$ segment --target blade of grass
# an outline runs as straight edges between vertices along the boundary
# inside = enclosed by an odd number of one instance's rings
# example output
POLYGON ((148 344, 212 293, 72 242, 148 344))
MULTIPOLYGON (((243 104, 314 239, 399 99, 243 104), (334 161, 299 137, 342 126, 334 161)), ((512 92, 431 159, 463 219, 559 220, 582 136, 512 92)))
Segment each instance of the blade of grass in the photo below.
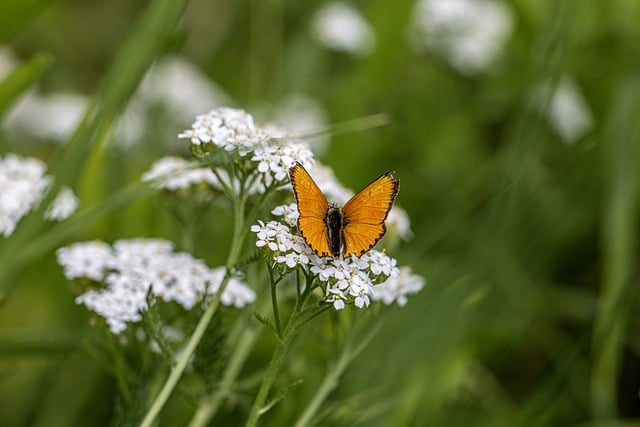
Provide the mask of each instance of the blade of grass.
POLYGON ((627 294, 630 289, 630 277, 635 258, 634 240, 637 235, 638 201, 640 190, 640 170, 637 166, 637 160, 640 156, 640 122, 636 119, 640 113, 640 78, 632 76, 622 82, 614 98, 611 115, 603 142, 605 175, 609 179, 606 184, 608 197, 606 201, 602 229, 603 269, 600 299, 593 332, 593 361, 591 381, 591 406, 595 420, 611 420, 617 416, 617 387, 621 354, 629 309, 627 294))
POLYGON ((43 73, 47 70, 54 60, 51 55, 44 53, 40 53, 33 56, 29 61, 22 64, 12 71, 4 80, 0 82, 0 116, 4 113, 9 106, 28 88, 41 77, 43 73))

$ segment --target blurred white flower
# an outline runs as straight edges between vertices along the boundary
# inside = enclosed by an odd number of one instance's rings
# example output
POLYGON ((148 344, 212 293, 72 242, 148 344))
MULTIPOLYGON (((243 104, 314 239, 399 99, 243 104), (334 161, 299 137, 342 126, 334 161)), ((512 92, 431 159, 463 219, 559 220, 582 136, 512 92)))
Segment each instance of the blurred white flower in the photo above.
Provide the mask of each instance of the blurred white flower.
POLYGON ((511 10, 505 3, 495 0, 418 0, 415 8, 410 32, 412 40, 417 48, 425 48, 441 55, 455 68, 463 74, 475 74, 484 70, 496 59, 501 52, 506 40, 511 33, 513 25, 513 18, 511 10))
POLYGON ((189 120, 200 112, 209 110, 213 108, 230 104, 230 99, 228 95, 192 63, 183 58, 175 56, 169 56, 158 61, 145 76, 138 90, 137 96, 144 102, 164 105, 172 116, 176 118, 176 122, 184 122, 189 120))
MULTIPOLYGON (((225 268, 210 269, 201 261, 184 252, 174 253, 171 242, 159 239, 135 239, 116 241, 112 247, 100 242, 82 242, 57 250, 58 263, 64 268, 65 276, 69 279, 84 277, 107 284, 106 288, 90 290, 76 298, 76 303, 82 304, 105 319, 111 331, 116 335, 126 329, 128 322, 139 322, 142 318, 141 312, 147 308, 146 296, 149 291, 156 297, 166 302, 173 301, 187 309, 191 309, 207 294, 213 294, 218 290, 225 275, 225 268)), ((241 308, 255 300, 255 293, 236 277, 230 279, 221 297, 222 304, 241 308)))
POLYGON ((68 218, 76 211, 79 202, 77 197, 73 191, 68 187, 63 187, 45 213, 45 218, 49 220, 62 221, 68 218))
POLYGON ((403 209, 397 206, 393 206, 390 211, 385 222, 387 229, 387 233, 391 236, 396 236, 401 239, 406 241, 412 238, 413 236, 411 229, 410 219, 408 213, 403 209))
POLYGON ((0 80, 4 79, 7 76, 18 66, 19 62, 16 58, 11 49, 7 46, 0 46, 0 80))
POLYGON ((6 237, 12 234, 18 222, 25 215, 42 199, 49 184, 49 179, 46 175, 46 165, 38 159, 32 158, 25 158, 12 154, 7 154, 4 158, 0 156, 0 233, 6 237))
POLYGON ((593 119, 590 110, 579 89, 575 82, 569 77, 566 76, 561 79, 552 96, 548 109, 548 118, 552 126, 559 135, 567 144, 571 144, 589 132, 593 126, 593 119))
POLYGON ((29 91, 21 97, 5 115, 3 122, 5 128, 12 133, 29 135, 36 138, 54 142, 63 142, 70 138, 81 120, 89 103, 89 99, 84 95, 72 92, 62 93, 55 93, 47 95, 40 95, 33 91, 29 91))
MULTIPOLYGON (((0 155, 0 233, 6 237, 12 234, 17 224, 24 216, 38 205, 46 193, 51 182, 51 177, 46 175, 46 165, 38 159, 21 157, 14 154, 7 154, 4 158, 0 155)), ((78 203, 77 196, 68 188, 63 188, 45 212, 45 219, 61 221, 65 219, 76 210, 78 203)))
POLYGON ((390 305, 394 302, 403 307, 407 302, 407 295, 418 293, 424 286, 426 280, 422 277, 413 273, 409 267, 400 267, 398 275, 389 277, 386 281, 378 285, 374 286, 373 291, 372 300, 377 301, 381 301, 386 305, 390 305))
POLYGON ((374 32, 369 24, 356 9, 342 2, 334 2, 323 5, 316 13, 313 18, 312 29, 313 36, 324 46, 329 49, 353 54, 363 56, 372 53, 375 48, 376 41, 374 32))

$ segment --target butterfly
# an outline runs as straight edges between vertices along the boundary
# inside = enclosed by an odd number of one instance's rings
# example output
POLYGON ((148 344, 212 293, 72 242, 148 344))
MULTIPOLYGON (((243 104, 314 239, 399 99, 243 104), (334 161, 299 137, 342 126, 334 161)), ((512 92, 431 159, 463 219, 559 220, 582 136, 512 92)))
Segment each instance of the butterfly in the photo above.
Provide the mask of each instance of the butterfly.
POLYGON ((391 208, 399 189, 399 181, 390 172, 380 176, 351 198, 341 209, 335 205, 328 203, 326 198, 307 171, 300 163, 296 163, 288 170, 297 203, 299 214, 297 225, 302 236, 311 249, 319 256, 346 257, 353 255, 360 256, 372 248, 386 232, 385 220, 391 208))

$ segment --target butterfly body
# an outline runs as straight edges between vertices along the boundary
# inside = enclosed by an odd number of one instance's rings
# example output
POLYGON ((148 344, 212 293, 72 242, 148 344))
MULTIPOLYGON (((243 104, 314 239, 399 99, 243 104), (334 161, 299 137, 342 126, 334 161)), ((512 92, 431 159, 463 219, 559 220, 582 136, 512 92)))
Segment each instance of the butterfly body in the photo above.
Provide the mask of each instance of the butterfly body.
POLYGON ((341 209, 336 206, 331 206, 327 212, 324 220, 327 230, 330 252, 334 257, 338 257, 344 248, 343 249, 344 241, 344 237, 342 231, 344 225, 344 216, 342 213, 341 209))
POLYGON ((383 174, 350 199, 342 209, 334 205, 330 205, 314 181, 301 164, 297 163, 288 170, 299 210, 298 228, 303 238, 318 256, 347 257, 353 255, 360 256, 374 246, 382 237, 386 230, 384 222, 398 192, 399 182, 391 173, 383 174))

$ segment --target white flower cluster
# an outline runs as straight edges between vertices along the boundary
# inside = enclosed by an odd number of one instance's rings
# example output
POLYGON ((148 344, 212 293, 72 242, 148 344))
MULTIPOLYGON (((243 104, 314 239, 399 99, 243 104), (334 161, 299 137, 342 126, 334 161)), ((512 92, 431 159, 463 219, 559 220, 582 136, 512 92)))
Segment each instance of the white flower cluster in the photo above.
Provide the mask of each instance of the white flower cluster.
POLYGON ((386 281, 379 285, 374 287, 374 292, 371 299, 375 301, 381 301, 386 305, 390 305, 395 301, 398 305, 403 306, 407 303, 407 295, 418 293, 424 287, 425 281, 423 277, 413 273, 409 267, 400 267, 398 275, 390 277, 386 281))
POLYGON ((192 145, 207 151, 218 148, 230 153, 237 153, 241 158, 248 157, 255 168, 253 177, 244 177, 254 191, 262 192, 275 183, 283 183, 288 176, 288 170, 294 163, 298 162, 309 168, 314 160, 314 156, 307 144, 285 140, 289 132, 278 130, 270 130, 256 126, 251 115, 242 110, 225 107, 197 116, 192 128, 181 133, 178 137, 190 139, 192 145))
MULTIPOLYGON (((51 178, 46 175, 46 165, 38 159, 32 158, 25 158, 12 154, 7 154, 4 158, 0 156, 0 233, 6 237, 12 234, 18 222, 42 200, 51 182, 51 178)), ((70 189, 64 187, 45 214, 45 219, 61 221, 65 219, 73 213, 77 207, 79 201, 70 189)))
POLYGON ((495 0, 418 0, 413 17, 412 33, 413 40, 418 47, 432 50, 445 57, 453 67, 463 74, 475 74, 487 68, 501 52, 504 44, 513 27, 513 17, 511 11, 505 3, 495 0))
POLYGON ((388 291, 383 290, 385 303, 397 299, 402 306, 406 301, 406 294, 416 292, 415 286, 404 285, 404 277, 398 286, 397 283, 402 271, 396 267, 396 260, 377 250, 372 250, 359 257, 354 256, 344 259, 337 259, 330 257, 319 257, 311 250, 302 237, 291 232, 291 228, 297 216, 297 210, 295 204, 281 206, 274 209, 274 214, 283 216, 287 225, 277 221, 264 222, 260 221, 250 228, 257 236, 256 246, 269 251, 274 262, 290 269, 300 266, 309 269, 325 286, 325 301, 331 302, 336 310, 343 309, 346 304, 352 303, 359 308, 369 306, 371 299, 375 299, 376 291, 380 283, 389 282, 388 291), (393 296, 389 301, 388 296, 393 296))
POLYGON ((370 25, 357 10, 343 2, 333 2, 324 5, 316 12, 313 21, 312 28, 314 37, 324 46, 331 50, 348 53, 361 56, 369 54, 374 50, 376 42, 375 35, 370 25))
MULTIPOLYGON (((194 307, 205 294, 214 294, 219 288, 225 275, 225 268, 210 269, 203 261, 193 258, 190 254, 182 252, 175 253, 171 242, 159 239, 135 239, 117 241, 111 246, 102 242, 93 241, 77 243, 57 250, 58 263, 64 268, 64 274, 68 279, 87 278, 97 282, 104 282, 107 287, 95 290, 89 290, 76 298, 76 303, 82 304, 105 319, 110 329, 116 335, 126 329, 128 322, 139 322, 142 318, 141 312, 147 308, 147 292, 164 301, 174 301, 188 310, 194 307)), ((255 293, 245 284, 237 278, 231 278, 220 298, 222 304, 241 308, 255 300, 255 293)))

